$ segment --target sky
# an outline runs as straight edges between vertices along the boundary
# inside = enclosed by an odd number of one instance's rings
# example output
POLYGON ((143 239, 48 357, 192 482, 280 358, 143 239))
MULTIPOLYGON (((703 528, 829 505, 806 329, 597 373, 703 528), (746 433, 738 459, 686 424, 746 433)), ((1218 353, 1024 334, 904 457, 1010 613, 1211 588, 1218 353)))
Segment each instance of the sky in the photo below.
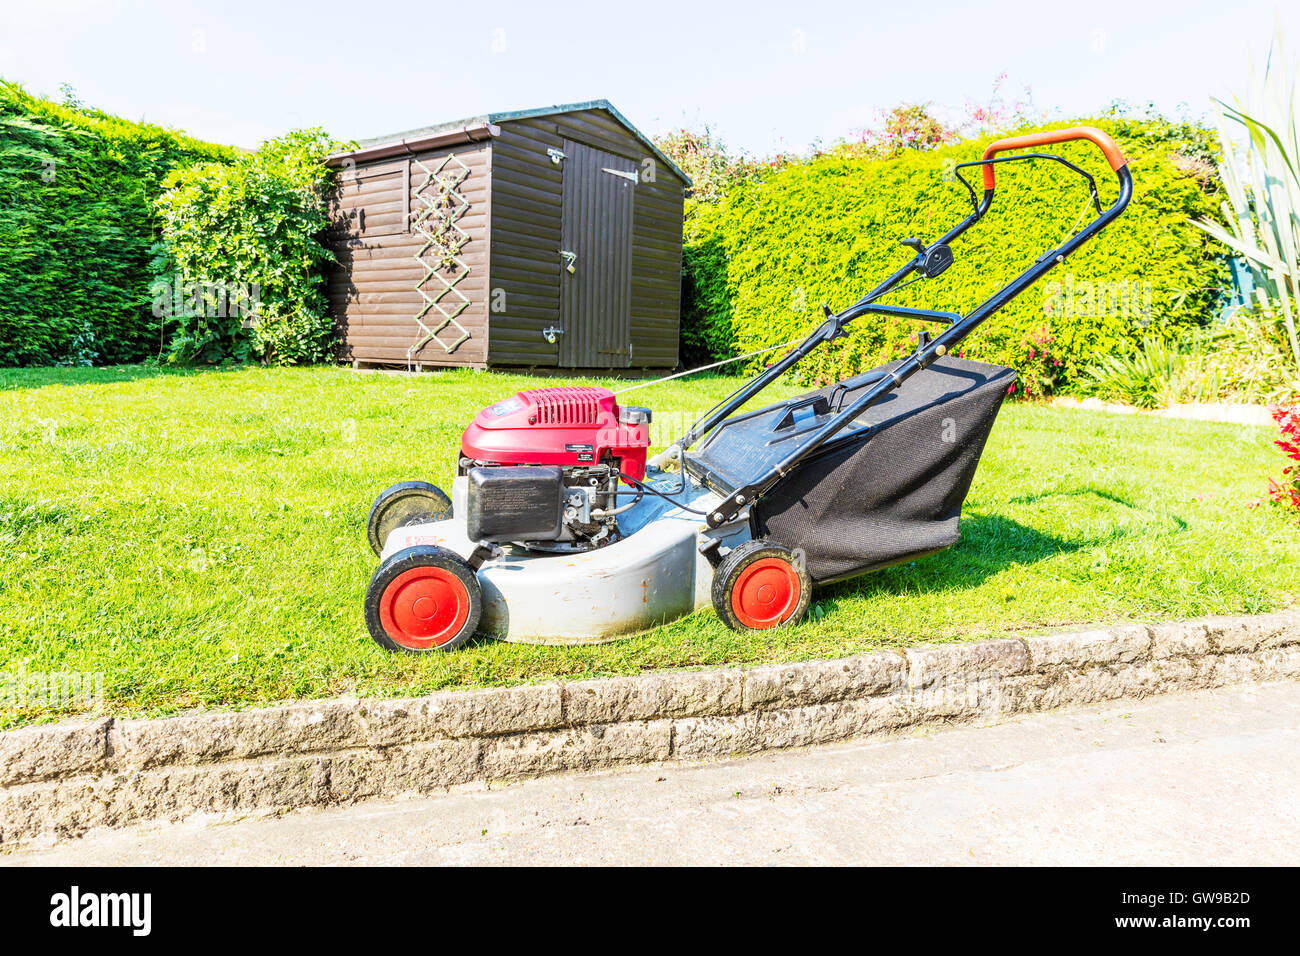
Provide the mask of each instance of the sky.
POLYGON ((1094 115, 1117 99, 1204 116, 1214 96, 1244 94, 1251 55, 1262 65, 1279 14, 1288 36, 1300 38, 1300 3, 1203 0, 1155 4, 1093 0, 1079 5, 1042 0, 969 4, 939 2, 693 2, 620 0, 498 3, 469 0, 400 4, 321 0, 307 4, 206 0, 131 3, 120 0, 0 0, 0 77, 56 99, 65 82, 87 106, 183 130, 203 139, 246 147, 296 127, 321 126, 342 140, 361 139, 472 115, 604 98, 648 134, 707 125, 731 148, 760 155, 836 142, 878 122, 881 110, 905 102, 931 103, 939 116, 957 120, 968 102, 987 104, 999 74, 1007 100, 1031 97, 1035 110, 1062 119, 1094 115))

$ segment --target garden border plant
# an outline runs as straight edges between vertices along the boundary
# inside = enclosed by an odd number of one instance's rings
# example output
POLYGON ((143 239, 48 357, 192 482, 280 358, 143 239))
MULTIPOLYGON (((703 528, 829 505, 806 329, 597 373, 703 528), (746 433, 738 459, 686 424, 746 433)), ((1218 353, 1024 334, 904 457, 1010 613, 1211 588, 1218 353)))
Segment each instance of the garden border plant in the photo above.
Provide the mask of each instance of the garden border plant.
POLYGON ((1280 428, 1281 436, 1274 443, 1292 463, 1283 469, 1280 480, 1269 478, 1267 497, 1274 502, 1300 513, 1300 403, 1277 406, 1271 410, 1274 419, 1280 428))

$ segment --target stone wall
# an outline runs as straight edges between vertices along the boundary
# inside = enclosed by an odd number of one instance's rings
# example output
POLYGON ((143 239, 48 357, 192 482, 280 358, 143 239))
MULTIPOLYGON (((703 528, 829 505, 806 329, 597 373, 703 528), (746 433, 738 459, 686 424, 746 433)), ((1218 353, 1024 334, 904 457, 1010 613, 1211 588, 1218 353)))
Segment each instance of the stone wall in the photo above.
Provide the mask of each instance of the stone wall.
POLYGON ((75 836, 89 829, 208 814, 230 816, 433 792, 464 783, 659 761, 708 759, 893 732, 936 722, 991 721, 1068 705, 1215 686, 1300 678, 1300 611, 1257 616, 1110 628, 1013 639, 921 646, 833 660, 644 675, 493 690, 450 692, 405 700, 324 700, 239 712, 202 713, 159 720, 101 720, 29 727, 0 734, 0 848, 37 838, 75 836))

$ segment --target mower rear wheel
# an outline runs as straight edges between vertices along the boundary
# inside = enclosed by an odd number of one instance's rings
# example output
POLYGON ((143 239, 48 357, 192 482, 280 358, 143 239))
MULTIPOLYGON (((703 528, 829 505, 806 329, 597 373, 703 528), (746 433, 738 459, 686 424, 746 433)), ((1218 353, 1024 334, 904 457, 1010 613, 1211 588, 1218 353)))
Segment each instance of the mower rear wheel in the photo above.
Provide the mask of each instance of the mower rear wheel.
POLYGON ((730 551, 715 570, 711 591, 712 602, 719 617, 732 629, 743 632, 754 632, 799 622, 808 611, 813 583, 800 554, 768 539, 755 539, 740 545, 730 551))
POLYGON ((382 563, 373 576, 365 598, 365 619, 372 638, 386 650, 411 652, 450 651, 464 644, 477 630, 482 611, 482 593, 475 571, 458 555, 444 548, 426 545, 403 549, 382 563))
POLYGON ((367 535, 369 543, 376 556, 380 556, 389 535, 396 528, 442 520, 452 517, 452 501, 438 486, 422 481, 407 481, 393 485, 380 494, 373 503, 367 519, 367 535))

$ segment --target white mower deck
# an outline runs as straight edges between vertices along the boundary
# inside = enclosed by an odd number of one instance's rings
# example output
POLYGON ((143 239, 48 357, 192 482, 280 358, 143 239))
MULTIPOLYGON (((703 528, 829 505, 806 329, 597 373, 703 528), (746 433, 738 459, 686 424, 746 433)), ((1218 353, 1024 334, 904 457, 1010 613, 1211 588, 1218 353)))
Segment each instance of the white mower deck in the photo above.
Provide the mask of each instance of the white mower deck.
MULTIPOLYGON (((477 573, 484 599, 479 634, 513 642, 541 644, 593 644, 607 642, 672 620, 709 605, 713 567, 697 550, 701 533, 737 544, 750 536, 745 523, 709 532, 703 519, 656 497, 649 496, 620 519, 624 537, 610 545, 590 551, 554 554, 507 545, 503 554, 482 564, 477 573)), ((386 541, 381 560, 416 545, 438 545, 468 559, 478 544, 466 537, 464 520, 456 516, 448 520, 394 529, 386 541)), ((697 510, 706 510, 718 500, 715 494, 690 485, 674 497, 697 510)), ((453 516, 466 514, 466 478, 460 477, 452 483, 453 516)), ((660 473, 649 476, 648 484, 670 493, 679 491, 681 477, 660 473)))

